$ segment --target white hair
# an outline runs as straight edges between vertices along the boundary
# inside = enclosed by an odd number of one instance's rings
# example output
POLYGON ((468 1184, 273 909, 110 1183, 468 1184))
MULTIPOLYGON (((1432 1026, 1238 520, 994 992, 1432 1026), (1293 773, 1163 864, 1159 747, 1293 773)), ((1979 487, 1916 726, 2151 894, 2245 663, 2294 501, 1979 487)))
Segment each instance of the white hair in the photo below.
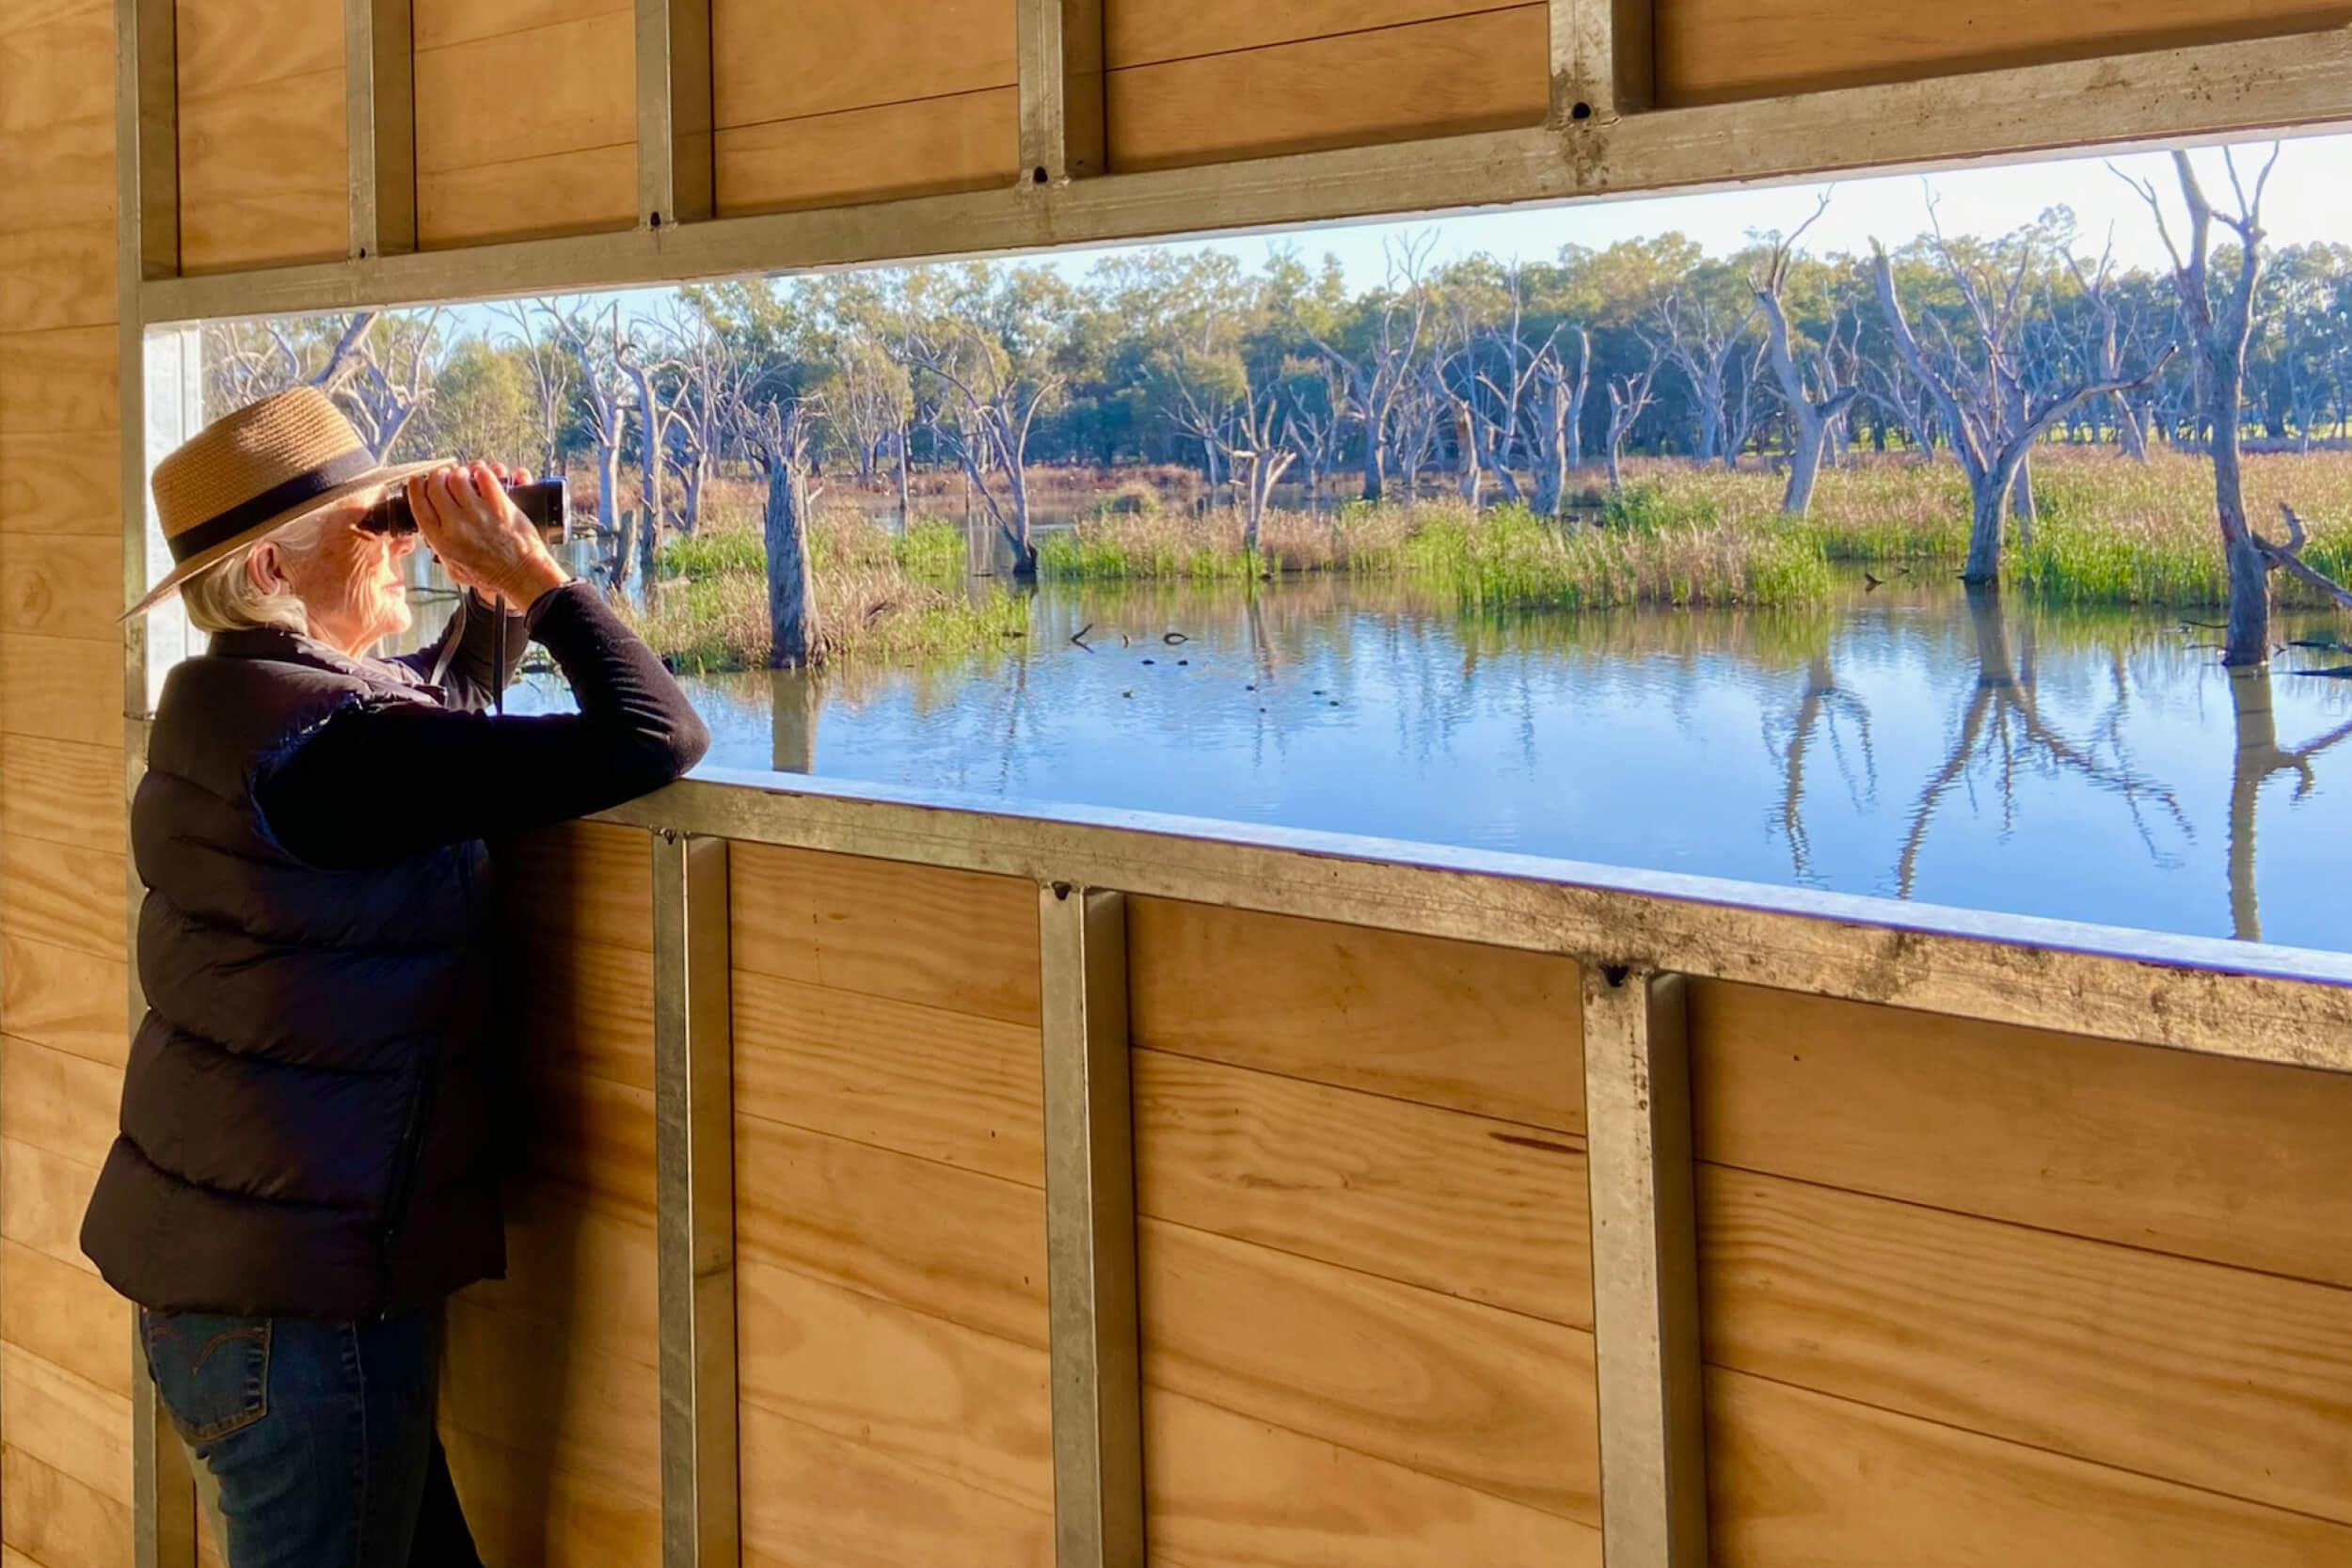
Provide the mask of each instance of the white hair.
POLYGON ((310 628, 308 613, 302 600, 284 585, 269 590, 258 585, 248 565, 254 550, 265 541, 287 552, 304 551, 317 541, 321 515, 315 512, 264 537, 241 546, 186 580, 179 590, 190 623, 206 634, 273 627, 307 636, 310 628))

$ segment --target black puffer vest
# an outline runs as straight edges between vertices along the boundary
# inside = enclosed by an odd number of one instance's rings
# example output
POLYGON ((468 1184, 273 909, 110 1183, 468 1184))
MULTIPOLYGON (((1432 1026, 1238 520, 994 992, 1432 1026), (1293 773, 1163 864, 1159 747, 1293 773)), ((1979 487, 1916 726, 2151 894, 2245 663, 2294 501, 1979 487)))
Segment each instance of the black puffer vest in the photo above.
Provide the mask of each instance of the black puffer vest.
MULTIPOLYGON (((501 1091, 490 1054, 488 858, 480 843, 448 847, 381 869, 327 872, 298 862, 273 841, 255 799, 257 783, 334 714, 351 705, 438 701, 405 666, 353 658, 286 632, 235 632, 171 672, 161 699, 131 820, 135 862, 147 889, 138 929, 138 969, 150 1009, 131 1046, 119 1129, 84 1221, 82 1246, 108 1281, 132 1301, 155 1308, 351 1320, 430 1304, 504 1264, 495 1163, 501 1091)), ((397 812, 399 800, 351 800, 352 813, 397 812)))

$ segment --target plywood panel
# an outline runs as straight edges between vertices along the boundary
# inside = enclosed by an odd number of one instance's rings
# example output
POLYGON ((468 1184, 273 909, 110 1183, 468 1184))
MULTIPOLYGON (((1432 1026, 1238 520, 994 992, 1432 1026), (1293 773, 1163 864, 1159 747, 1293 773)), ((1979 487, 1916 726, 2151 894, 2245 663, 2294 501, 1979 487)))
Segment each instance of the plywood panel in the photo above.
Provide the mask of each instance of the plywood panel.
POLYGON ((1548 111, 1548 8, 1538 3, 1378 30, 1112 71, 1105 75, 1110 162, 1119 170, 1136 170, 1538 124, 1548 111))
POLYGON ((1682 105, 1827 87, 2340 25, 2352 17, 2352 8, 2303 0, 2091 0, 2066 6, 2037 5, 2028 0, 1974 0, 1953 7, 1888 6, 1857 9, 1817 0, 1667 0, 1656 11, 1657 73, 1662 101, 1682 105))
POLYGON ((8 1343, 0 1342, 0 1443, 21 1450, 104 1497, 127 1500, 131 1493, 129 1402, 8 1343))
POLYGON ((495 847, 495 865, 516 926, 546 944, 561 947, 583 943, 651 953, 651 835, 644 830, 595 822, 574 822, 505 840, 495 847))
POLYGON ((1771 1178, 1703 1166, 1700 1203, 1706 1347, 1711 1360, 1762 1376, 2199 1487, 2352 1522, 2352 1291, 2217 1266, 1771 1178))
POLYGON ((177 95, 183 108, 222 93, 311 74, 332 73, 340 79, 344 63, 341 11, 311 0, 176 0, 177 95))
POLYGON ((133 1308, 99 1277, 14 1243, 0 1239, 0 1338, 102 1389, 128 1399, 131 1395, 133 1308))
POLYGON ((181 108, 182 261, 186 271, 216 270, 269 262, 342 258, 348 248, 346 140, 342 73, 337 70, 223 90, 181 108))
POLYGON ((559 1331, 587 1333, 602 1343, 632 1348, 628 1353, 644 1356, 659 1340, 655 1234, 650 1223, 583 1204, 575 1195, 547 1181, 524 1177, 508 1181, 504 1206, 507 1238, 507 1268, 504 1279, 478 1282, 464 1295, 510 1317, 537 1320, 559 1331))
POLYGON ((586 1334, 550 1335, 544 1322, 507 1315, 461 1296, 446 1308, 441 1419, 522 1453, 545 1455, 553 1469, 628 1499, 659 1515, 660 1401, 654 1344, 626 1345, 586 1334))
MULTIPOLYGON (((0 820, 8 837, 24 837, 73 846, 117 846, 125 842, 124 758, 117 748, 14 736, 0 751, 0 820)), ((0 540, 0 579, 6 578, 8 555, 6 540, 0 540)))
POLYGON ((719 131, 715 139, 717 198, 723 215, 985 188, 1010 181, 1017 173, 1017 90, 1007 87, 719 131))
POLYGON ((0 233, 0 330, 15 331, 109 324, 116 318, 114 225, 98 220, 42 230, 0 233))
POLYGON ((125 947, 126 869, 123 854, 74 847, 28 839, 9 839, 0 850, 0 928, 101 957, 120 957, 125 947))
POLYGON ((1583 1129, 1579 977, 1573 961, 1562 958, 1196 904, 1136 898, 1129 907, 1130 1009, 1135 1044, 1581 1134, 1583 1129))
POLYGON ((738 970, 733 989, 736 1105, 740 1112, 1039 1187, 1043 1183, 1040 1032, 1037 1028, 738 970))
POLYGON ((607 14, 632 14, 634 0, 413 0, 411 28, 415 48, 421 52, 469 40, 498 37, 607 14))
POLYGON ((78 1238, 81 1221, 98 1174, 96 1167, 80 1164, 36 1147, 0 1138, 0 1236, 94 1275, 97 1271, 80 1252, 78 1238))
POLYGON ((1152 1560, 1199 1568, 1600 1568, 1597 1529, 1155 1387, 1144 1390, 1146 1517, 1152 1560))
POLYGON ((104 5, 82 4, 0 31, 0 82, 8 83, 8 91, 0 96, 0 132, 23 130, 71 119, 88 119, 111 117, 113 87, 113 32, 111 13, 104 5))
POLYGON ((635 221, 635 150, 633 145, 563 153, 419 176, 419 230, 427 248, 516 239, 597 231, 628 227, 635 221))
POLYGON ((833 1284, 1041 1350, 1046 1342, 1043 1202, 1038 1190, 930 1162, 745 1116, 737 1117, 737 1243, 746 1258, 805 1273, 833 1284))
POLYGON ((636 1497, 609 1490, 586 1476, 557 1466, 546 1451, 511 1449, 481 1434, 443 1422, 442 1436, 464 1513, 485 1562, 496 1564, 535 1564, 542 1568, 605 1568, 609 1564, 636 1568, 660 1562, 660 1514, 636 1497))
POLYGON ((1106 0, 1104 6, 1104 60, 1110 69, 1225 53, 1438 19, 1491 8, 1458 0, 1106 0))
POLYGON ((87 536, 120 541, 119 443, 112 433, 73 433, 22 436, 0 434, 0 533, 87 536))
POLYGON ((756 1568, 793 1568, 820 1562, 830 1568, 896 1568, 917 1563, 969 1564, 976 1568, 1043 1568, 1053 1561, 1053 1525, 1051 1515, 752 1406, 746 1406, 739 1430, 744 1562, 756 1568))
POLYGON ((1038 911, 1035 885, 1021 879, 774 847, 736 844, 730 853, 735 967, 800 981, 1023 1023, 1038 1022, 1038 911))
POLYGON ((117 335, 113 326, 80 326, 0 334, 0 425, 14 433, 111 430, 118 426, 117 335))
POLYGON ((1133 1053, 1137 1205, 1144 1213, 1580 1327, 1592 1323, 1586 1166, 1581 1140, 1405 1101, 1146 1050, 1133 1053))
POLYGON ((1009 0, 715 0, 712 9, 714 124, 724 129, 1015 85, 1015 8, 1009 0))
MULTIPOLYGON (((1046 1353, 759 1261, 744 1261, 738 1270, 738 1373, 742 1400, 776 1416, 856 1442, 910 1465, 1042 1513, 1052 1507, 1050 1401, 1046 1353)), ((792 1477, 771 1477, 766 1485, 796 1485, 792 1477)))
POLYGON ((0 535, 0 626, 9 631, 80 638, 119 646, 120 628, 116 620, 123 605, 121 546, 119 539, 0 535))
POLYGON ((122 1079, 120 1070, 28 1041, 0 1035, 0 1135, 94 1167, 103 1164, 117 1132, 122 1079))
MULTIPOLYGON (((0 1030, 119 1069, 127 1059, 127 965, 121 958, 103 958, 0 930, 0 1030)), ((20 740, 12 736, 2 750, 12 749, 20 740)))
POLYGON ((128 1503, 71 1477, 17 1448, 0 1448, 0 1494, 7 1501, 0 1513, 0 1538, 17 1561, 32 1568, 119 1568, 134 1560, 132 1512, 128 1503))
MULTIPOLYGON (((525 1046, 536 1063, 649 1091, 653 1086, 653 979, 651 956, 644 951, 594 944, 561 945, 527 932, 520 941, 519 971, 528 977, 528 989, 517 1008, 525 1046)), ((534 889, 510 889, 525 898, 540 896, 534 889)))
POLYGON ((122 744, 122 670, 119 647, 87 640, 0 633, 0 733, 52 738, 100 746, 122 744))
POLYGON ((0 175, 12 181, 8 202, 0 205, 0 229, 12 232, 35 231, 55 227, 113 221, 115 197, 113 120, 110 113, 103 117, 33 125, 24 129, 0 131, 0 175))
POLYGON ((2352 1284, 2352 1078, 1723 985, 1693 988, 1692 1020, 1696 1140, 1703 1159, 2053 1229, 2337 1284, 2352 1284))
POLYGON ((418 51, 415 61, 417 166, 421 174, 634 143, 634 15, 624 11, 606 11, 552 24, 418 51))
POLYGON ((1708 1376, 1711 1560, 1724 1568, 1985 1568, 1994 1564, 2063 1564, 2070 1568, 2312 1568, 2352 1560, 2352 1534, 2344 1527, 1972 1434, 1730 1371, 1708 1376))
POLYGON ((536 1068, 528 1074, 522 1088, 528 1130, 527 1164, 533 1174, 622 1217, 650 1223, 654 1205, 654 1122, 651 1092, 577 1073, 536 1068))
POLYGON ((1587 1524, 1599 1521, 1592 1337, 1576 1330, 1162 1222, 1144 1221, 1137 1239, 1144 1373, 1147 1382, 1366 1454, 1587 1524))

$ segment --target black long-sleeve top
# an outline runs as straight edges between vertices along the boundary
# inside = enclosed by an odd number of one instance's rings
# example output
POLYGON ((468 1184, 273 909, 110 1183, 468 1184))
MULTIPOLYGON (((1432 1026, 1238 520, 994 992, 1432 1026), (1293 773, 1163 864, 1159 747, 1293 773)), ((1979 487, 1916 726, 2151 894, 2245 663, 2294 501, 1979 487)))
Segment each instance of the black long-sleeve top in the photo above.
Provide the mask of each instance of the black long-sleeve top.
MULTIPOLYGON (((290 854, 324 869, 383 865, 433 847, 532 828, 608 808, 669 784, 698 761, 709 746, 707 730, 662 663, 621 623, 592 585, 575 581, 546 592, 523 616, 505 616, 505 665, 497 660, 500 612, 474 597, 441 679, 444 705, 407 704, 356 706, 335 715, 259 784, 257 800, 271 832, 290 854), (530 639, 544 645, 573 687, 578 713, 504 717, 483 711, 512 678, 530 639)), ((400 659, 430 680, 444 644, 400 659)))

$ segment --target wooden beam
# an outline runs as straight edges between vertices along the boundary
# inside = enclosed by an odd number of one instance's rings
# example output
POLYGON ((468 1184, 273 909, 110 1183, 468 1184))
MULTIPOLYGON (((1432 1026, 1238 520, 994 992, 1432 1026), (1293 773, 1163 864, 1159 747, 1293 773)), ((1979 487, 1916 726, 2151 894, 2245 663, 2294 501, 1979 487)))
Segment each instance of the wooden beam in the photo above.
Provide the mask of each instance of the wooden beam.
POLYGON ((416 248, 416 184, 410 0, 344 0, 345 92, 349 180, 349 254, 357 259, 410 252, 416 248))
POLYGON ((1103 0, 1018 0, 1017 52, 1022 180, 1031 186, 1047 186, 1103 174, 1106 169, 1103 0))
POLYGON ((1550 122, 1554 127, 1607 120, 1649 107, 1654 98, 1654 33, 1651 0, 1549 0, 1550 122))
POLYGON ((636 27, 639 224, 648 230, 707 220, 714 212, 713 98, 709 0, 636 0, 636 27))

